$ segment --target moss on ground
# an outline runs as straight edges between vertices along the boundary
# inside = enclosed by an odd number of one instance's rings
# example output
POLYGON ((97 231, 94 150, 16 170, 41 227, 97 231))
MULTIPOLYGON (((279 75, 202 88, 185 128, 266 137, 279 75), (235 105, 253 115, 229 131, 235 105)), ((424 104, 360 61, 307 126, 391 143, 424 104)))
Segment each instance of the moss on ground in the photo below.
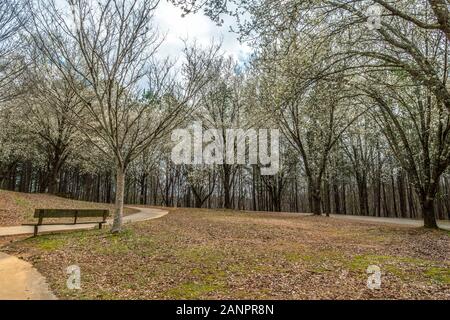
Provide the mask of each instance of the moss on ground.
POLYGON ((66 243, 65 239, 62 235, 58 235, 48 234, 47 235, 43 235, 36 237, 29 238, 23 241, 25 244, 29 245, 34 246, 39 249, 46 251, 52 251, 57 250, 63 248, 66 243))
POLYGON ((450 283, 450 265, 448 268, 436 267, 432 267, 428 268, 425 272, 425 275, 431 279, 433 281, 449 285, 450 283))
POLYGON ((217 284, 205 282, 187 282, 180 285, 170 289, 165 292, 165 293, 169 299, 196 299, 205 298, 209 295, 217 291, 223 291, 224 287, 222 284, 217 284))

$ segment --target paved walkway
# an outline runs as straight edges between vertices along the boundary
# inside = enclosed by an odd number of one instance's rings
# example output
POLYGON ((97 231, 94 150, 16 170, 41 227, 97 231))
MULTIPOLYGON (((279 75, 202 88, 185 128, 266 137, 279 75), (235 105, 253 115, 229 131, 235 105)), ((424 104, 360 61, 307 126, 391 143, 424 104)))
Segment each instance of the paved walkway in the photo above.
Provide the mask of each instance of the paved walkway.
POLYGON ((0 252, 0 300, 54 300, 56 298, 50 290, 48 285, 45 279, 37 270, 33 268, 31 264, 15 257, 0 252))
MULTIPOLYGON (((134 207, 128 207, 134 209, 139 210, 138 213, 133 214, 123 217, 124 223, 133 222, 137 222, 142 221, 149 220, 161 217, 168 213, 167 211, 157 209, 134 207)), ((76 225, 47 225, 39 226, 39 233, 44 232, 56 232, 61 231, 82 230, 98 228, 98 224, 80 224, 76 225)), ((0 236, 24 235, 29 234, 33 234, 34 230, 34 226, 13 226, 9 227, 0 227, 0 236)), ((106 225, 112 225, 112 219, 108 219, 106 225)))
MULTIPOLYGON (((0 300, 52 300, 57 299, 50 290, 43 276, 29 263, 12 256, 0 252, 0 300)), ((154 219, 161 217, 169 213, 163 210, 146 208, 131 207, 140 211, 124 217, 124 223, 132 222, 136 222, 154 219)), ((12 235, 33 234, 33 227, 25 226, 18 226, 16 227, 6 227, 0 228, 0 235, 12 235)), ((58 231, 77 230, 95 228, 98 224, 81 225, 57 226, 58 225, 47 226, 39 231, 58 231)), ((107 224, 112 224, 112 219, 109 219, 107 224)))
MULTIPOLYGON (((408 219, 402 218, 377 217, 367 216, 363 216, 341 215, 331 214, 330 216, 334 218, 348 220, 359 221, 364 222, 389 224, 406 226, 417 227, 421 227, 424 225, 423 220, 408 219)), ((442 221, 441 219, 438 223, 439 228, 450 231, 450 221, 442 221)))

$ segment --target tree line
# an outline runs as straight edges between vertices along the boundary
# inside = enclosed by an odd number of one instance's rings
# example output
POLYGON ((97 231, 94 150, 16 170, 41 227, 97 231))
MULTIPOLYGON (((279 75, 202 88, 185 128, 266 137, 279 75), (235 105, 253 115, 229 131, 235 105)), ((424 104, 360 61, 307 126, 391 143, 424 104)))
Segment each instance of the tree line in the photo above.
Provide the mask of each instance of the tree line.
POLYGON ((449 1, 439 1, 311 1, 291 0, 281 7, 274 0, 214 2, 171 1, 187 14, 202 10, 220 25, 223 15, 233 15, 237 22, 237 35, 255 49, 243 64, 223 53, 218 42, 205 47, 186 42, 180 62, 162 58, 157 53, 165 38, 157 31, 153 15, 160 2, 156 0, 69 0, 65 7, 51 0, 10 2, 0 0, 0 140, 0 188, 25 192, 46 192, 83 200, 117 203, 113 231, 120 231, 123 203, 268 211, 311 212, 315 214, 343 214, 424 219, 425 227, 436 228, 436 219, 450 219, 449 175, 450 153, 450 89, 448 82, 449 1), (194 121, 201 121, 203 129, 278 129, 280 133, 280 170, 273 176, 261 175, 261 165, 229 164, 173 164, 171 132, 178 128, 189 128, 194 121))

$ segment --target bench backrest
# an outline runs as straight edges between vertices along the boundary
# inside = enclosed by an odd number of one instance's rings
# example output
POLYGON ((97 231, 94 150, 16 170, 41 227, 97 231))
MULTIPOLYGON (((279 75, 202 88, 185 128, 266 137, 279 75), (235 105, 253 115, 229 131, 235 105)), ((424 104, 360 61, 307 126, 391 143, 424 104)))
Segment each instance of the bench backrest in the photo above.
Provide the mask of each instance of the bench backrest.
POLYGON ((95 209, 36 209, 34 213, 34 218, 58 218, 69 217, 73 218, 76 217, 80 218, 87 217, 103 217, 104 219, 109 216, 109 210, 95 209))

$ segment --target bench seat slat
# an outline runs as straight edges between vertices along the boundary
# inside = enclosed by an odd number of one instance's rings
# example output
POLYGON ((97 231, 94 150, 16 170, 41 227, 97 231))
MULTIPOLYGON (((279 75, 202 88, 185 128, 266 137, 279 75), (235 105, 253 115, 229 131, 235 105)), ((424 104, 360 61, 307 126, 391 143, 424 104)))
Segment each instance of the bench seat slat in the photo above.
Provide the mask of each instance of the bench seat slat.
MULTIPOLYGON (((88 221, 84 222, 77 222, 76 225, 81 224, 91 224, 95 225, 107 223, 106 221, 88 221)), ((74 223, 45 223, 38 226, 44 226, 61 225, 74 225, 74 223)), ((35 226, 38 224, 34 223, 24 223, 23 226, 35 226)))
POLYGON ((109 215, 109 210, 93 209, 78 209, 80 210, 72 209, 36 209, 34 213, 34 218, 62 218, 66 217, 68 218, 72 218, 76 216, 79 218, 88 217, 105 217, 109 215))

